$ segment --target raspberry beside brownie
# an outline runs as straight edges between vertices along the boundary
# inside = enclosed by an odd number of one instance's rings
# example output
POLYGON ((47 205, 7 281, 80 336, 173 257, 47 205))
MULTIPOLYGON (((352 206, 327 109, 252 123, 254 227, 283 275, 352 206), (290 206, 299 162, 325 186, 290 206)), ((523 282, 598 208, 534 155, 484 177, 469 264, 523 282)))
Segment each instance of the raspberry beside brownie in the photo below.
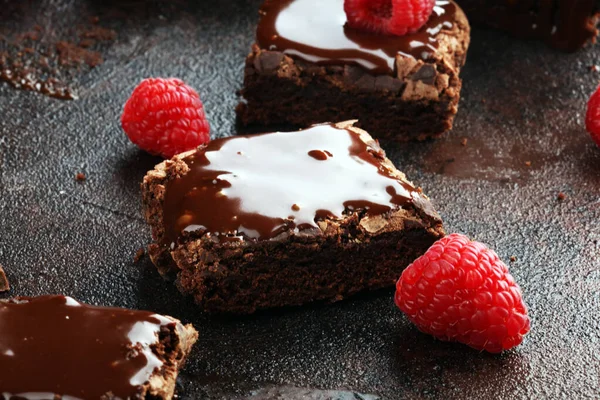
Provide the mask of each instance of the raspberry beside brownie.
POLYGON ((470 37, 470 27, 462 10, 452 1, 437 1, 430 18, 418 32, 399 36, 367 32, 345 26, 344 0, 315 1, 311 0, 267 0, 262 7, 256 42, 246 61, 244 86, 241 92, 243 99, 237 110, 240 122, 245 125, 257 124, 268 125, 288 124, 303 127, 324 121, 337 121, 347 119, 359 119, 359 126, 379 138, 402 140, 422 139, 438 136, 451 129, 457 109, 461 86, 459 72, 465 61, 470 37))
POLYGON ((144 311, 91 306, 80 303, 69 297, 55 295, 30 298, 22 297, 0 301, 0 399, 21 399, 172 399, 179 370, 197 338, 197 333, 191 325, 184 326, 178 320, 144 311))
POLYGON ((142 185, 145 216, 151 227, 155 242, 149 248, 150 257, 164 276, 175 274, 181 292, 192 295, 201 307, 210 312, 251 313, 258 309, 288 305, 297 305, 316 300, 338 300, 363 290, 393 286, 403 269, 444 234, 440 218, 425 195, 405 178, 385 156, 384 152, 367 133, 346 123, 318 125, 303 131, 241 136, 215 140, 195 151, 182 154, 160 164, 146 175, 142 185))

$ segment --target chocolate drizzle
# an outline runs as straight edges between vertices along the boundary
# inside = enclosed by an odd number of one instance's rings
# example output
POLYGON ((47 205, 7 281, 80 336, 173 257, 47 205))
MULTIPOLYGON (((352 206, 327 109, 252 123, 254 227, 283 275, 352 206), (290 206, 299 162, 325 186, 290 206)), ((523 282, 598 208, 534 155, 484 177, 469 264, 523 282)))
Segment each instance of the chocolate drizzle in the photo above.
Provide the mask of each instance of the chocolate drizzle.
POLYGON ((452 29, 455 19, 456 5, 451 1, 437 1, 430 19, 419 32, 402 36, 391 36, 360 31, 345 26, 346 18, 343 7, 344 0, 267 0, 261 10, 261 17, 257 32, 257 43, 262 49, 278 51, 317 64, 357 64, 374 73, 381 74, 390 74, 394 72, 396 56, 399 54, 425 60, 438 50, 437 36, 443 29, 452 29))
POLYGON ((167 185, 163 207, 163 216, 165 232, 162 242, 165 246, 171 245, 185 232, 209 235, 218 240, 269 240, 286 231, 300 231, 317 227, 317 221, 330 217, 341 218, 344 212, 360 210, 372 215, 384 213, 409 203, 419 194, 410 184, 394 176, 382 163, 383 157, 380 149, 365 143, 356 132, 331 125, 318 125, 303 131, 244 136, 214 140, 203 148, 183 159, 190 169, 184 176, 170 181, 167 185))
POLYGON ((0 397, 10 400, 17 399, 53 399, 55 395, 73 399, 98 399, 110 392, 117 398, 133 398, 140 392, 140 385, 146 382, 156 367, 163 365, 149 347, 158 341, 158 333, 162 326, 172 323, 167 318, 149 312, 89 306, 64 296, 43 296, 35 298, 21 298, 0 302, 0 382, 0 397))

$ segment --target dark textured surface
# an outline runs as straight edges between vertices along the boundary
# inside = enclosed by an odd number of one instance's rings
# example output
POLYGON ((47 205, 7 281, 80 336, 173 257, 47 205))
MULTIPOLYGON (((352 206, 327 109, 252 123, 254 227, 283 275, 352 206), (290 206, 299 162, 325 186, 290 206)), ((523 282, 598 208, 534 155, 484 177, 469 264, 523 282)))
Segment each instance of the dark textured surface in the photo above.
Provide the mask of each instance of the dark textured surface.
MULTIPOLYGON (((76 20, 100 14, 102 25, 116 29, 118 38, 103 51, 104 64, 73 74, 79 100, 66 102, 0 84, 0 259, 12 284, 10 295, 67 294, 89 303, 150 309, 193 322, 202 335, 181 377, 181 398, 229 399, 250 396, 253 390, 276 385, 348 390, 390 398, 597 398, 600 391, 600 154, 582 127, 585 101, 600 77, 588 68, 599 62, 600 48, 569 55, 558 53, 538 43, 519 42, 494 32, 475 31, 464 77, 463 99, 454 131, 445 139, 433 142, 386 146, 390 157, 433 198, 450 231, 459 231, 490 244, 505 260, 517 256, 510 269, 522 286, 533 320, 531 333, 520 347, 499 357, 478 353, 462 346, 438 342, 418 333, 394 307, 389 290, 330 305, 315 305, 238 318, 210 318, 203 315, 171 285, 164 283, 147 258, 134 264, 134 253, 149 241, 149 230, 141 218, 139 183, 146 171, 159 161, 138 151, 120 131, 118 120, 123 102, 140 78, 151 76, 179 76, 200 90, 215 136, 228 135, 234 131, 235 92, 241 85, 244 58, 251 44, 258 0, 227 0, 197 2, 192 6, 177 2, 161 5, 146 4, 147 12, 126 12, 133 17, 127 21, 106 2, 23 2, 38 5, 39 15, 14 22, 3 19, 0 33, 39 22, 49 25, 58 37, 76 20), (88 175, 85 183, 73 180, 77 171, 88 175), (556 201, 560 191, 568 195, 563 202, 556 201)), ((135 10, 135 3, 115 3, 117 8, 135 10)))

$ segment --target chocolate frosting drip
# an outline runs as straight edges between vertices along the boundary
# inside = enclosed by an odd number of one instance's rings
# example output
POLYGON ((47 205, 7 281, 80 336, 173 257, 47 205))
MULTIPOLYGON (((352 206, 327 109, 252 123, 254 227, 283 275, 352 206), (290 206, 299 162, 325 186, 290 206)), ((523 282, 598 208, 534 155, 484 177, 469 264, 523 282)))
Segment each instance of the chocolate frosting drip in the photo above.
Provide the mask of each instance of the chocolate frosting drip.
POLYGON ((261 17, 257 31, 257 43, 262 49, 278 51, 317 64, 357 64, 374 73, 381 74, 390 74, 394 72, 396 56, 399 54, 425 60, 431 57, 438 49, 437 35, 444 29, 452 29, 455 19, 456 5, 451 1, 437 1, 432 14, 425 26, 415 33, 402 36, 393 36, 366 32, 346 27, 346 16, 343 8, 344 0, 267 0, 261 10, 261 17))
POLYGON ((190 170, 184 175, 167 183, 163 207, 164 233, 163 245, 170 245, 178 240, 184 232, 194 232, 211 236, 216 240, 269 240, 286 231, 317 228, 317 221, 330 217, 341 217, 347 210, 362 210, 370 215, 381 214, 409 203, 419 196, 414 187, 392 175, 388 168, 382 164, 383 156, 380 149, 366 144, 356 132, 331 125, 319 125, 303 131, 234 137, 214 140, 205 147, 184 158, 190 170))
POLYGON ((155 368, 162 364, 148 347, 158 341, 157 334, 161 326, 171 322, 160 316, 148 312, 90 306, 79 303, 71 298, 63 296, 43 296, 35 298, 21 298, 0 302, 0 396, 9 400, 36 399, 52 399, 57 396, 79 399, 98 399, 110 392, 117 398, 133 398, 140 390, 140 385, 147 381, 155 368))

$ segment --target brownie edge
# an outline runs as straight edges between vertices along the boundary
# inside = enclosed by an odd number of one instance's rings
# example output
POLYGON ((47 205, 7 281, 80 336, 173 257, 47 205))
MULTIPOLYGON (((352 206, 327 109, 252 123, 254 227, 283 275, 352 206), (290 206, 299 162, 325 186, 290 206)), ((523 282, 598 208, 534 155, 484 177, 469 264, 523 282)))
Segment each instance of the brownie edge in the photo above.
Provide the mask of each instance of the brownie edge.
POLYGON ((184 325, 177 319, 148 311, 88 305, 64 295, 46 295, 34 297, 16 297, 0 301, 0 331, 2 338, 3 353, 0 359, 0 389, 0 399, 30 398, 29 394, 36 394, 35 398, 70 399, 83 397, 89 399, 171 400, 174 396, 177 376, 199 335, 191 325, 184 325))
POLYGON ((163 358, 164 362, 162 368, 154 373, 150 378, 145 390, 145 399, 172 399, 175 394, 176 383, 177 377, 198 337, 198 333, 191 324, 184 325, 178 319, 170 318, 176 323, 170 327, 166 327, 159 332, 160 346, 156 346, 155 351, 163 358))
MULTIPOLYGON (((192 152, 187 152, 163 162, 147 174, 142 184, 145 218, 151 227, 154 241, 149 247, 149 255, 160 273, 166 277, 175 277, 180 291, 191 295, 204 310, 211 312, 251 313, 258 309, 290 305, 297 305, 316 300, 336 301, 363 290, 392 286, 404 268, 444 234, 441 219, 426 196, 420 193, 411 204, 382 215, 370 216, 358 211, 348 212, 340 219, 329 218, 318 221, 318 229, 296 232, 285 232, 272 240, 260 241, 215 242, 213 237, 186 235, 169 247, 161 244, 165 233, 163 223, 163 202, 167 183, 186 174, 189 168, 183 159, 192 152)), ((374 140, 364 131, 353 126, 354 121, 347 121, 334 126, 357 133, 364 142, 376 146, 374 140)), ((407 182, 404 174, 397 170, 381 151, 382 163, 399 179, 407 182)))
POLYGON ((455 20, 451 29, 442 29, 436 37, 440 45, 430 58, 424 60, 400 54, 396 55, 394 75, 373 74, 357 65, 317 65, 275 50, 264 49, 255 44, 246 60, 244 83, 241 93, 242 101, 237 108, 238 121, 243 125, 275 126, 288 124, 303 128, 322 121, 359 120, 358 126, 378 138, 403 141, 420 140, 439 136, 451 129, 457 112, 462 84, 459 74, 465 62, 470 41, 470 26, 464 12, 456 5, 455 20))

